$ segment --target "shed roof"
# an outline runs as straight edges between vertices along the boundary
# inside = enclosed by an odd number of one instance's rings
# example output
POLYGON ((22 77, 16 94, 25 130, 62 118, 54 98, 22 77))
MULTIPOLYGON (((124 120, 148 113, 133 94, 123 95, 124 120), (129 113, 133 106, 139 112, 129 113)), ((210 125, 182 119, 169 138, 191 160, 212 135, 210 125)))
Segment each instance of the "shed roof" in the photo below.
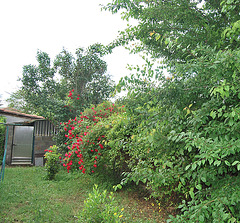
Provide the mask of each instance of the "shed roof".
POLYGON ((44 117, 35 115, 31 115, 29 114, 23 113, 15 109, 7 107, 8 108, 0 108, 0 114, 10 115, 15 116, 28 118, 33 119, 37 119, 35 120, 41 119, 45 119, 44 117))

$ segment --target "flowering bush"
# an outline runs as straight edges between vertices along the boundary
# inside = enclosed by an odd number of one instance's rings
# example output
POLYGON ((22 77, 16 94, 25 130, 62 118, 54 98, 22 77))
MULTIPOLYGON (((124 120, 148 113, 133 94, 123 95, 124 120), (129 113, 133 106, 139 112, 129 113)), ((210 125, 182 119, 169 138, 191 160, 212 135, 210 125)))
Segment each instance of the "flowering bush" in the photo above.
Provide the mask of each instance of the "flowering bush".
POLYGON ((102 192, 101 193, 96 184, 93 189, 93 192, 89 194, 88 198, 84 201, 84 207, 79 217, 80 222, 96 222, 113 223, 117 223, 122 222, 121 220, 123 216, 123 212, 124 208, 120 209, 115 202, 113 195, 111 192, 109 196, 106 189, 102 192))
POLYGON ((53 180, 58 172, 60 167, 60 164, 59 159, 61 159, 61 155, 58 151, 58 147, 55 145, 51 146, 50 147, 50 148, 45 150, 45 152, 46 152, 44 156, 45 156, 46 160, 45 166, 47 170, 47 174, 46 178, 50 180, 53 180))
POLYGON ((124 106, 120 106, 120 107, 109 102, 105 102, 97 106, 93 106, 89 109, 87 109, 83 112, 81 112, 81 116, 70 120, 68 122, 60 123, 65 132, 65 137, 68 140, 64 143, 67 150, 64 155, 63 162, 63 166, 66 167, 68 172, 74 169, 78 169, 82 171, 82 173, 90 172, 94 173, 97 168, 100 164, 107 163, 108 157, 106 152, 110 149, 107 144, 106 133, 111 127, 111 123, 108 122, 109 117, 113 115, 117 115, 121 112, 123 112, 124 106))

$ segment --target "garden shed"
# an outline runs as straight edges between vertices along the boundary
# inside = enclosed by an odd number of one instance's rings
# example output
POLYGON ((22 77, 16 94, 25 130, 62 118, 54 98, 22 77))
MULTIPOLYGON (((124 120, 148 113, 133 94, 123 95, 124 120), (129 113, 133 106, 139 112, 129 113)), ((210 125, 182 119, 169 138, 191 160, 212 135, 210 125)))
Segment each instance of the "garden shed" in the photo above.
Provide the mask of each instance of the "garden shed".
POLYGON ((6 119, 6 135, 5 139, 7 144, 6 163, 8 165, 27 165, 44 166, 44 150, 50 146, 54 145, 53 137, 56 133, 56 129, 54 125, 43 117, 39 116, 22 113, 16 110, 9 108, 0 108, 0 116, 4 116, 6 119))

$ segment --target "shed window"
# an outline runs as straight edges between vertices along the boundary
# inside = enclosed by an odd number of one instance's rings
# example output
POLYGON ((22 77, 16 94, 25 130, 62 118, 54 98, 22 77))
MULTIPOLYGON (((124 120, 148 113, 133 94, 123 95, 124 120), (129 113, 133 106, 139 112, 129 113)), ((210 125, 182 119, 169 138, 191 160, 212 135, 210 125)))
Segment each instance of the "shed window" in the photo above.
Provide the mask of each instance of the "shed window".
POLYGON ((38 136, 51 136, 56 134, 57 132, 56 127, 50 122, 46 120, 41 120, 43 121, 36 121, 35 124, 35 135, 38 136))

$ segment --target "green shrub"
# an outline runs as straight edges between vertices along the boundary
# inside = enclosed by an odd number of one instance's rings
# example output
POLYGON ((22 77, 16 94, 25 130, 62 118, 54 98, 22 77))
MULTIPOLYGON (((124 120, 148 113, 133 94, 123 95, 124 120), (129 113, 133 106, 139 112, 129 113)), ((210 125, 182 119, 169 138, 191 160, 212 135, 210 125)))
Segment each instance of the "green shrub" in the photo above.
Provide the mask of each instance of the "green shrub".
POLYGON ((47 170, 47 174, 46 178, 50 180, 52 180, 56 177, 55 176, 59 171, 60 165, 59 158, 61 158, 61 154, 59 153, 58 152, 58 147, 55 145, 51 146, 50 147, 50 148, 46 150, 45 156, 46 160, 45 166, 47 170))
POLYGON ((79 217, 79 222, 94 222, 101 223, 99 222, 110 223, 115 223, 122 222, 123 212, 122 214, 123 208, 121 210, 117 205, 114 199, 113 194, 113 193, 108 194, 107 190, 102 191, 101 193, 97 185, 95 184, 94 189, 93 187, 93 192, 89 194, 88 198, 84 201, 84 207, 79 217))

